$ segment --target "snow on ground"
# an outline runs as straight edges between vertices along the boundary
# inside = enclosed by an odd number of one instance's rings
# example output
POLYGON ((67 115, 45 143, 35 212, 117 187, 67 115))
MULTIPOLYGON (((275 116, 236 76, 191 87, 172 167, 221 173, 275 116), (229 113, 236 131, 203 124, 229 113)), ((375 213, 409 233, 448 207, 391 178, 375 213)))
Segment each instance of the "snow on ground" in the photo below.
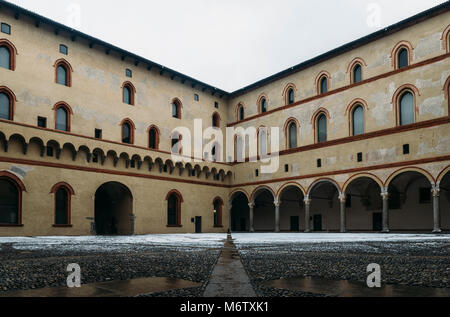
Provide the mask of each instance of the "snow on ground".
POLYGON ((420 234, 391 234, 369 233, 234 233, 232 236, 236 245, 263 245, 280 244, 303 243, 325 243, 348 242, 395 242, 408 241, 415 242, 434 241, 438 240, 450 242, 450 235, 420 234))
POLYGON ((135 247, 149 247, 153 246, 183 248, 189 247, 220 248, 224 246, 224 241, 228 236, 225 234, 157 234, 153 235, 127 236, 80 236, 76 237, 70 236, 27 237, 0 237, 0 244, 12 244, 13 249, 22 250, 31 250, 58 249, 66 251, 102 251, 125 250, 135 247))

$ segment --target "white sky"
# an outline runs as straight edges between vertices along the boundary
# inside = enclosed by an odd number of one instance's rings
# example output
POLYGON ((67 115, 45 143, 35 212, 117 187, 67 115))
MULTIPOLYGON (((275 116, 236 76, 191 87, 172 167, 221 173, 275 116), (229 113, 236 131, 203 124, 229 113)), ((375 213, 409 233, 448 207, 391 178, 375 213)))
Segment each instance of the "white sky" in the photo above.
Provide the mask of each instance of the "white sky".
POLYGON ((8 0, 13 3, 74 28, 170 68, 227 91, 231 92, 359 38, 444 2, 443 0, 259 0, 133 0, 122 1, 100 0, 8 0), (378 5, 380 27, 368 25, 368 17, 375 17, 376 10, 371 4, 378 5))

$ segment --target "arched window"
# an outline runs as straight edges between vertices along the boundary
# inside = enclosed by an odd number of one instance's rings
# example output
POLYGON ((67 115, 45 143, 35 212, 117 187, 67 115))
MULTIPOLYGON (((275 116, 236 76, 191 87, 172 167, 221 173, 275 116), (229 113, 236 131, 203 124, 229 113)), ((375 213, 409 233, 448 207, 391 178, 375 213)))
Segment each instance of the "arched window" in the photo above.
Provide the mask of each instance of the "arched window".
POLYGON ((293 88, 290 88, 287 93, 287 104, 289 105, 294 103, 295 101, 295 93, 293 88))
POLYGON ((176 154, 182 154, 182 148, 181 143, 182 139, 182 135, 181 135, 177 132, 176 132, 172 134, 171 141, 171 153, 176 154))
POLYGON ((409 66, 409 52, 407 48, 406 47, 402 47, 398 52, 397 57, 397 64, 399 69, 402 68, 409 66))
POLYGON ((414 123, 415 119, 414 110, 414 95, 409 91, 407 91, 401 95, 399 99, 399 124, 401 125, 405 125, 414 123))
POLYGON ((218 196, 213 202, 213 206, 214 210, 213 211, 214 223, 214 227, 222 227, 222 211, 223 201, 218 196))
POLYGON ((324 94, 328 92, 328 79, 325 75, 321 77, 320 82, 320 94, 324 94))
POLYGON ((327 119, 326 115, 322 113, 322 114, 319 115, 317 121, 317 139, 319 143, 328 141, 327 140, 327 119))
POLYGON ((135 104, 135 93, 136 91, 134 87, 131 83, 132 82, 125 82, 122 87, 123 97, 123 102, 124 104, 133 105, 135 104))
POLYGON ((3 119, 8 120, 12 120, 12 101, 10 97, 6 93, 0 92, 0 118, 3 119))
POLYGON ((54 185, 51 191, 51 193, 55 194, 55 220, 54 226, 71 226, 71 196, 75 194, 71 186, 65 183, 59 183, 54 185))
POLYGON ((353 68, 353 83, 357 83, 362 81, 362 66, 360 64, 356 64, 353 68))
POLYGON ((15 56, 17 55, 17 51, 14 45, 9 41, 5 39, 1 39, 0 42, 0 67, 3 68, 14 71, 15 69, 15 56))
POLYGON ((353 134, 354 136, 359 135, 364 133, 364 109, 361 105, 357 105, 353 110, 352 113, 352 120, 353 134))
POLYGON ((5 46, 0 46, 0 67, 10 70, 11 70, 11 55, 12 55, 9 49, 5 46))
POLYGON ((57 83, 62 85, 67 86, 67 70, 65 66, 61 65, 60 64, 57 68, 57 83))
POLYGON ((167 216, 167 222, 169 227, 180 227, 181 225, 181 204, 183 201, 183 199, 181 195, 178 191, 172 191, 167 195, 166 199, 168 203, 167 216))
POLYGON ((59 107, 56 112, 56 130, 65 131, 69 131, 68 128, 68 120, 69 116, 66 109, 63 107, 59 107))
POLYGON ((297 148, 298 144, 297 137, 297 125, 295 122, 291 122, 288 127, 288 145, 289 149, 292 149, 297 148))
POLYGON ((259 155, 261 156, 265 156, 268 154, 267 145, 267 137, 268 139, 267 132, 267 128, 263 127, 262 126, 259 130, 259 155))
POLYGON ((22 197, 22 193, 25 189, 23 185, 18 178, 14 175, 7 172, 0 172, 0 225, 7 226, 21 225, 21 213, 22 197))
POLYGON ((235 145, 236 161, 239 162, 244 162, 245 160, 244 154, 245 152, 243 141, 243 139, 241 135, 237 135, 235 141, 235 145))
POLYGON ((129 144, 133 144, 134 142, 134 129, 135 129, 134 125, 132 121, 128 119, 124 119, 121 124, 122 136, 122 143, 129 144))
POLYGON ((237 116, 237 120, 240 121, 244 120, 245 118, 245 113, 244 106, 241 104, 240 103, 237 107, 237 113, 236 111, 237 116))
POLYGON ((149 130, 149 148, 154 150, 158 150, 159 148, 159 132, 157 128, 153 126, 149 130))
POLYGON ((260 102, 260 113, 262 114, 267 112, 267 102, 266 98, 262 98, 260 102))
POLYGON ((172 103, 172 117, 174 118, 181 119, 181 103, 178 99, 174 99, 172 103))
POLYGON ((56 83, 62 85, 69 87, 71 87, 71 75, 72 69, 69 63, 63 59, 59 59, 55 64, 55 69, 56 73, 55 75, 56 79, 56 83))
POLYGON ((220 126, 220 117, 218 113, 214 113, 212 117, 212 127, 217 128, 221 127, 220 126))
POLYGON ((125 86, 123 92, 123 102, 126 104, 131 104, 131 92, 129 87, 125 86))

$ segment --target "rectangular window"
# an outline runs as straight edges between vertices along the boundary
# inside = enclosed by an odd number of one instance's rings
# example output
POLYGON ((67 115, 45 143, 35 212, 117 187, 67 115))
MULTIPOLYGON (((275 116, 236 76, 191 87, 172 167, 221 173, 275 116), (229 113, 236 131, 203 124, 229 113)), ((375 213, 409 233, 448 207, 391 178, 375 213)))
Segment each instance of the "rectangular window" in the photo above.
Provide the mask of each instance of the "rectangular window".
POLYGON ((199 95, 198 94, 194 94, 194 99, 195 101, 199 101, 199 95))
POLYGON ((168 166, 166 165, 164 165, 163 169, 166 174, 168 171, 168 166))
POLYGON ((102 139, 102 130, 100 129, 95 129, 95 138, 98 139, 102 139))
POLYGON ((131 160, 130 164, 131 166, 129 167, 134 168, 135 168, 135 160, 131 160))
POLYGON ((94 163, 98 163, 98 153, 93 153, 93 161, 94 163))
POLYGON ((191 172, 191 176, 195 176, 195 171, 194 168, 191 172))
POLYGON ((361 152, 357 154, 357 160, 358 162, 362 162, 363 160, 363 155, 361 152))
POLYGON ((320 168, 322 167, 322 161, 323 160, 319 159, 317 161, 317 167, 320 168))
POLYGON ((285 172, 289 172, 289 166, 287 163, 285 166, 285 172))
POLYGON ((431 188, 420 188, 419 191, 419 203, 422 204, 427 204, 431 203, 431 188))
POLYGON ((47 119, 44 117, 38 117, 37 123, 38 127, 47 128, 47 119))
POLYGON ((63 46, 61 43, 60 48, 59 50, 61 54, 68 55, 68 47, 64 45, 63 46))
POLYGON ((10 25, 9 25, 5 23, 1 23, 1 32, 9 35, 11 34, 11 29, 10 25))
POLYGON ((130 69, 126 69, 126 77, 132 78, 132 71, 130 69))
POLYGON ((406 155, 410 153, 410 148, 409 144, 405 144, 404 146, 403 144, 403 154, 406 155))
POLYGON ((216 109, 217 108, 218 110, 219 106, 219 103, 217 102, 216 101, 214 105, 216 109))
POLYGON ((257 169, 256 168, 255 173, 256 177, 259 177, 259 170, 257 169))

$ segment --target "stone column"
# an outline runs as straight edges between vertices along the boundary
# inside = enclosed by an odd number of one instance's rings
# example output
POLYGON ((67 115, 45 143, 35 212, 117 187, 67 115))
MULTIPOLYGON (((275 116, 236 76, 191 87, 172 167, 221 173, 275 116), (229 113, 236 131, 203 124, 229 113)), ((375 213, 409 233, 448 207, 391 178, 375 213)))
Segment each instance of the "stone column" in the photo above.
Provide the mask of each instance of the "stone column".
POLYGON ((254 232, 254 208, 255 204, 256 203, 253 202, 249 203, 250 213, 250 219, 249 230, 250 232, 254 232))
POLYGON ((434 185, 431 191, 432 192, 433 200, 433 210, 434 226, 433 233, 441 233, 440 212, 440 207, 439 203, 440 203, 439 199, 440 195, 440 191, 439 184, 438 185, 434 185))
POLYGON ((309 199, 309 195, 307 195, 304 200, 305 208, 305 233, 307 233, 311 232, 310 225, 310 209, 311 199, 309 199))
POLYGON ((346 231, 346 196, 345 194, 341 194, 339 195, 340 205, 340 231, 341 233, 345 233, 346 231))
POLYGON ((389 197, 388 188, 383 188, 381 194, 381 195, 383 202, 382 224, 382 232, 385 233, 389 233, 389 197))
POLYGON ((280 232, 280 202, 276 200, 275 202, 274 200, 275 210, 275 232, 280 232))

